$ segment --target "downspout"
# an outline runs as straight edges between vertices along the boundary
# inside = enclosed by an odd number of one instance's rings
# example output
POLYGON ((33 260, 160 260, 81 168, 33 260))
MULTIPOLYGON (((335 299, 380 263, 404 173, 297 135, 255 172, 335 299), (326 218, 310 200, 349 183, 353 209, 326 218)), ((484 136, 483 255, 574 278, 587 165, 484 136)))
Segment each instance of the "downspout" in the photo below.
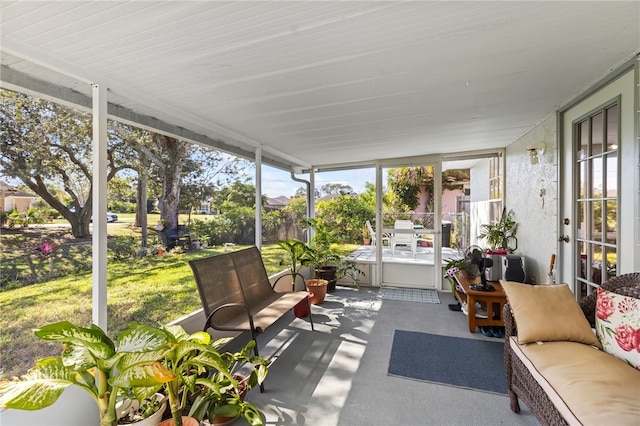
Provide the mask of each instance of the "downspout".
MULTIPOLYGON (((296 177, 294 172, 292 170, 290 173, 292 180, 301 183, 303 183, 306 187, 307 202, 306 205, 306 217, 309 218, 311 217, 311 209, 313 198, 311 187, 311 182, 300 178, 296 177)), ((309 242, 310 235, 308 231, 307 234, 307 242, 309 242)))

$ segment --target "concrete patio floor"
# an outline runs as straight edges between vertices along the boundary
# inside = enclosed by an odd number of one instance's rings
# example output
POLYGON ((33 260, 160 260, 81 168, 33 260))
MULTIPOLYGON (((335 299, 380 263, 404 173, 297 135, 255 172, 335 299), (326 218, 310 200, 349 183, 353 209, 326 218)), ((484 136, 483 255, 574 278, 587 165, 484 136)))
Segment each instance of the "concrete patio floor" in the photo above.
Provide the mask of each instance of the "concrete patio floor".
MULTIPOLYGON (((469 334, 466 318, 461 312, 450 311, 446 305, 454 301, 449 293, 439 293, 440 304, 382 300, 377 297, 377 288, 365 287, 360 293, 354 288, 338 286, 336 291, 328 294, 324 304, 311 307, 316 330, 312 332, 307 319, 298 319, 289 313, 259 337, 260 354, 273 360, 265 385, 267 390, 261 394, 257 388, 252 390, 246 398, 263 413, 266 425, 352 426, 359 425, 497 425, 535 425, 540 424, 522 402, 520 415, 511 412, 507 396, 388 376, 387 371, 394 330, 399 329, 475 339, 495 340, 478 333, 469 334)), ((236 344, 246 343, 248 336, 240 336, 236 344)), ((470 364, 470 368, 482 368, 480 359, 476 365, 470 364)), ((235 424, 246 424, 243 419, 235 424)))

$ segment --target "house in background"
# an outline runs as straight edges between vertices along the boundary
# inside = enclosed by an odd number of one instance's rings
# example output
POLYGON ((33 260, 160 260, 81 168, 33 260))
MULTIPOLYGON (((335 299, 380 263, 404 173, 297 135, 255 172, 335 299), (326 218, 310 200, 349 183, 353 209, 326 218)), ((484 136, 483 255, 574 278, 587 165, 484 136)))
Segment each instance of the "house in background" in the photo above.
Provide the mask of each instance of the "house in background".
POLYGON ((15 209, 19 212, 27 210, 33 205, 38 196, 22 191, 18 190, 4 182, 0 180, 0 206, 2 206, 2 212, 10 212, 15 209))

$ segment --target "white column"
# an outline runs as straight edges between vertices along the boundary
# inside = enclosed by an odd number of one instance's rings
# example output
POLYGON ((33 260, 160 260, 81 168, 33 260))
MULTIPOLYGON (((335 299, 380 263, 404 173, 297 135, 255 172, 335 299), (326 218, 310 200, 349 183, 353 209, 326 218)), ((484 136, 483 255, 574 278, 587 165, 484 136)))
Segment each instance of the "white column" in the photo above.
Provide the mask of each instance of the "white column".
POLYGON ((262 192, 261 170, 262 162, 262 151, 261 147, 257 147, 255 155, 255 198, 256 202, 255 213, 255 245, 260 251, 262 240, 262 208, 261 210, 262 192))
POLYGON ((443 276, 442 271, 442 206, 442 160, 440 156, 433 165, 434 185, 433 195, 434 199, 434 277, 435 287, 442 290, 442 280, 443 276))
POLYGON ((383 220, 382 216, 383 196, 382 192, 383 184, 382 167, 380 163, 376 163, 376 223, 375 227, 376 239, 377 239, 375 248, 376 252, 376 264, 374 265, 376 268, 376 276, 377 282, 373 282, 370 284, 375 285, 382 286, 383 262, 383 249, 382 234, 383 220))
POLYGON ((93 190, 93 204, 92 267, 93 294, 92 299, 92 321, 106 332, 107 328, 107 224, 106 220, 107 206, 107 95, 105 86, 92 83, 93 111, 93 190))
MULTIPOLYGON (((309 173, 309 182, 310 182, 308 198, 309 212, 309 218, 315 218, 315 170, 312 166, 309 173)), ((313 228, 308 228, 307 238, 307 242, 310 242, 313 237, 315 232, 313 228)))

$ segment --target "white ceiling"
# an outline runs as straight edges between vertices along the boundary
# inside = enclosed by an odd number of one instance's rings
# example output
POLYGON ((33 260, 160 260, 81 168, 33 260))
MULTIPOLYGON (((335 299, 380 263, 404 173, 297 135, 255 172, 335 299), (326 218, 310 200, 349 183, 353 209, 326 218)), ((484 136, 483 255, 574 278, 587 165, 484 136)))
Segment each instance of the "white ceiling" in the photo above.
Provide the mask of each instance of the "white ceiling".
POLYGON ((2 0, 2 85, 9 88, 21 88, 87 105, 90 81, 108 86, 111 114, 212 145, 243 153, 261 147, 266 162, 281 166, 329 165, 411 156, 505 147, 640 50, 640 2, 415 1, 411 2, 343 1, 235 2, 215 1, 46 1, 34 2, 2 0))

